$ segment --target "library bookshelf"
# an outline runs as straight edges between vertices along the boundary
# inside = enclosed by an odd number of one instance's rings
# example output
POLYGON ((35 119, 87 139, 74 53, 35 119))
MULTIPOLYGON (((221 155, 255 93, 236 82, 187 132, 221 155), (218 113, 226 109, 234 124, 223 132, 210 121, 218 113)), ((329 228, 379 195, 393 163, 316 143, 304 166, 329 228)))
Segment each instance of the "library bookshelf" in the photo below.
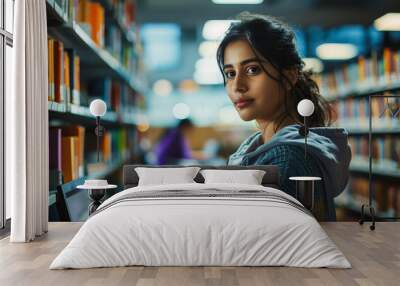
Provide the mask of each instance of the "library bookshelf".
POLYGON ((110 178, 113 183, 120 184, 120 176, 116 176, 125 163, 132 162, 137 138, 137 117, 143 104, 143 96, 147 90, 144 74, 140 39, 135 20, 135 0, 123 0, 119 1, 109 0, 46 0, 48 40, 48 66, 49 88, 48 106, 49 116, 49 159, 50 175, 49 206, 50 220, 57 220, 57 193, 56 186, 80 179, 110 178), (97 162, 96 154, 95 119, 89 112, 89 103, 96 98, 100 98, 107 103, 107 112, 101 120, 102 125, 106 127, 106 133, 101 139, 101 161, 97 162))
POLYGON ((361 212, 361 205, 368 201, 369 149, 369 114, 372 119, 372 186, 375 196, 372 203, 376 206, 377 218, 400 217, 400 77, 400 51, 385 48, 380 52, 373 52, 369 58, 361 56, 355 61, 329 73, 316 76, 321 92, 334 107, 337 114, 337 125, 346 129, 349 135, 349 141, 352 151, 352 160, 350 165, 351 177, 349 186, 344 193, 337 198, 336 205, 357 215, 361 212), (371 100, 371 113, 369 109, 369 95, 374 95, 371 100), (397 97, 387 99, 383 95, 392 95, 397 97))

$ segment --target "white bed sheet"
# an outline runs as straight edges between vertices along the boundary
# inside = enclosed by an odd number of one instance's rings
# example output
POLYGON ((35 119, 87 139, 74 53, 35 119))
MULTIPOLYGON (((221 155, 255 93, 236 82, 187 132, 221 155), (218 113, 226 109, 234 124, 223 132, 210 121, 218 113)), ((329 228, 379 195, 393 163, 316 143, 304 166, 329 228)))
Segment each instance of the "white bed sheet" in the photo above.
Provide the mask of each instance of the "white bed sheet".
POLYGON ((192 183, 160 186, 146 186, 131 188, 115 195, 103 203, 99 209, 106 208, 86 221, 72 240, 50 265, 50 269, 106 267, 136 265, 155 266, 276 266, 311 267, 351 268, 350 263, 313 217, 290 205, 254 198, 170 198, 124 201, 110 206, 115 200, 132 192, 175 190, 202 190, 209 188, 220 190, 261 190, 283 196, 290 200, 297 202, 294 198, 277 189, 260 186, 231 184, 202 184, 192 183))

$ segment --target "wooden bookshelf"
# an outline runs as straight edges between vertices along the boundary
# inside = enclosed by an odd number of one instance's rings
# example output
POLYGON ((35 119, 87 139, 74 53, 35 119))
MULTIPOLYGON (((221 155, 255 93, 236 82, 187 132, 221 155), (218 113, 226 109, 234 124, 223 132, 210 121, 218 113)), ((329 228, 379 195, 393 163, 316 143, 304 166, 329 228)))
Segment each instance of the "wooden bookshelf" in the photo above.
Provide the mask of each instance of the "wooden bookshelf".
MULTIPOLYGON (((400 134, 400 127, 394 127, 392 128, 388 127, 384 127, 386 128, 373 128, 372 132, 371 132, 374 136, 377 135, 396 134, 400 134)), ((345 127, 347 131, 350 136, 357 135, 368 135, 369 133, 369 129, 367 128, 347 128, 344 126, 341 127, 345 127)))
MULTIPOLYGON (((379 165, 373 162, 372 167, 372 174, 375 175, 383 177, 391 177, 393 178, 400 179, 400 169, 390 168, 381 164, 379 165)), ((355 172, 368 174, 369 172, 369 163, 367 160, 361 161, 362 160, 359 160, 351 162, 350 167, 350 171, 355 172)))
POLYGON ((99 179, 104 178, 113 173, 123 166, 124 164, 128 162, 130 158, 130 154, 126 154, 123 158, 118 159, 104 166, 103 170, 98 171, 90 173, 85 177, 88 179, 99 179))
POLYGON ((68 21, 67 15, 65 12, 64 14, 61 6, 54 0, 46 0, 47 14, 48 19, 50 19, 54 24, 54 22, 59 23, 64 23, 68 21))
POLYGON ((384 93, 384 92, 400 90, 400 80, 396 80, 391 82, 385 82, 370 84, 366 84, 358 86, 357 85, 353 87, 348 89, 341 93, 329 93, 323 96, 330 102, 338 100, 345 99, 351 97, 364 97, 370 95, 384 93))
POLYGON ((319 85, 321 92, 328 100, 333 101, 351 97, 362 97, 373 94, 377 94, 400 89, 400 50, 385 47, 380 51, 372 51, 368 57, 361 55, 350 63, 342 65, 335 70, 321 75, 316 75, 315 78, 319 85))
MULTIPOLYGON (((71 105, 68 111, 65 104, 56 102, 48 101, 48 109, 50 113, 52 118, 56 118, 82 124, 82 125, 95 126, 95 120, 94 116, 90 112, 89 107, 75 105, 71 105)), ((137 126, 137 119, 136 114, 142 112, 137 110, 131 113, 127 112, 119 113, 112 111, 107 111, 105 115, 101 119, 102 124, 107 125, 121 126, 122 125, 133 126, 137 126)))
POLYGON ((84 69, 87 71, 93 76, 95 75, 100 77, 106 75, 111 75, 122 80, 133 90, 143 94, 146 88, 128 71, 123 66, 120 62, 116 59, 105 49, 97 46, 90 37, 77 23, 73 22, 56 28, 49 28, 49 34, 61 40, 67 48, 75 48, 80 55, 81 53, 82 65, 92 67, 84 69))
MULTIPOLYGON (((135 105, 137 95, 144 95, 147 91, 146 84, 141 80, 142 76, 135 61, 141 60, 136 48, 137 41, 135 32, 125 25, 125 21, 119 18, 117 12, 111 2, 106 0, 94 0, 87 4, 77 7, 70 6, 78 2, 65 0, 46 0, 46 6, 48 25, 49 68, 49 92, 48 109, 52 135, 58 142, 62 141, 62 151, 67 150, 64 138, 71 137, 71 148, 67 156, 60 155, 50 157, 64 164, 64 158, 71 158, 71 168, 67 170, 69 179, 64 182, 79 179, 99 179, 106 178, 110 179, 110 175, 115 174, 125 163, 130 163, 133 156, 137 122, 137 117, 140 112, 135 105), (96 145, 94 130, 96 122, 87 105, 93 98, 101 98, 105 100, 109 110, 101 119, 101 124, 106 127, 106 133, 101 139, 101 151, 104 157, 104 163, 96 163, 93 152, 96 145), (96 17, 94 13, 98 12, 105 17, 98 18, 76 18, 81 8, 89 12, 90 17, 96 17), (114 46, 110 40, 114 38, 114 32, 120 35, 121 45, 114 46), (93 27, 101 27, 101 41, 97 36, 93 27), (79 96, 75 102, 75 90, 79 96), (78 23, 84 19, 84 24, 78 23)), ((57 199, 55 190, 50 190, 49 206, 54 207, 57 199)), ((54 173, 52 179, 52 186, 59 184, 61 177, 54 173)), ((50 169, 60 175, 59 167, 50 169)), ((116 178, 112 179, 112 183, 119 184, 116 178)), ((57 143, 50 148, 60 148, 57 143)), ((63 164, 61 173, 65 174, 63 164)))
MULTIPOLYGON (((104 166, 103 170, 95 172, 93 172, 84 177, 86 179, 99 179, 104 178, 108 176, 116 171, 129 161, 130 157, 129 153, 122 158, 105 165, 104 166)), ((49 197, 49 206, 56 203, 56 190, 50 190, 49 197)))
MULTIPOLYGON (((400 148, 400 118, 391 118, 386 108, 386 101, 378 96, 388 94, 400 96, 400 50, 394 50, 385 48, 380 52, 372 52, 369 58, 361 56, 351 63, 343 65, 335 71, 320 75, 315 78, 319 85, 322 94, 337 110, 338 117, 337 126, 344 128, 348 131, 350 143, 352 147, 353 158, 349 167, 352 179, 351 188, 341 195, 335 201, 337 206, 360 214, 362 204, 368 202, 368 188, 369 162, 368 158, 369 144, 368 140, 369 130, 369 117, 372 113, 372 128, 371 133, 373 137, 373 159, 371 168, 373 177, 372 186, 381 203, 391 202, 391 210, 386 212, 377 212, 377 217, 394 217, 400 215, 393 210, 400 210, 400 200, 393 198, 393 194, 399 195, 400 167, 398 163, 400 148), (378 95, 373 98, 372 107, 369 113, 368 95, 378 95)), ((398 105, 398 100, 393 103, 398 105)))
POLYGON ((112 6, 109 1, 105 0, 95 0, 98 2, 102 4, 109 16, 112 20, 122 32, 123 36, 125 40, 131 43, 135 43, 135 35, 132 31, 128 30, 122 22, 118 17, 115 10, 112 6))

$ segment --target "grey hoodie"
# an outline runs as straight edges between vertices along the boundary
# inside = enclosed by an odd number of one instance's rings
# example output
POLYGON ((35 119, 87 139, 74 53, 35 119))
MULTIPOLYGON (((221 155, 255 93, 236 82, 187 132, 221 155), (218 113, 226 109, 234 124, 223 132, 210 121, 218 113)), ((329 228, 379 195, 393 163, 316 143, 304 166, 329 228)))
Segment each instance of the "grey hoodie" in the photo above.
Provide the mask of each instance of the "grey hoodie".
MULTIPOLYGON (((325 192, 330 205, 327 208, 334 211, 333 198, 340 194, 344 189, 347 183, 349 175, 348 169, 351 158, 351 150, 347 138, 347 133, 343 128, 321 127, 314 127, 309 129, 309 133, 307 137, 307 156, 311 156, 317 164, 321 171, 325 192)), ((304 137, 300 135, 298 131, 301 126, 296 124, 284 127, 275 134, 269 142, 263 144, 261 138, 261 132, 257 132, 244 141, 236 152, 230 156, 228 164, 233 165, 242 165, 246 162, 254 162, 257 164, 263 164, 256 159, 261 157, 276 146, 283 144, 287 146, 298 146, 302 148, 304 153, 304 137)), ((288 166, 295 168, 297 166, 288 166)))

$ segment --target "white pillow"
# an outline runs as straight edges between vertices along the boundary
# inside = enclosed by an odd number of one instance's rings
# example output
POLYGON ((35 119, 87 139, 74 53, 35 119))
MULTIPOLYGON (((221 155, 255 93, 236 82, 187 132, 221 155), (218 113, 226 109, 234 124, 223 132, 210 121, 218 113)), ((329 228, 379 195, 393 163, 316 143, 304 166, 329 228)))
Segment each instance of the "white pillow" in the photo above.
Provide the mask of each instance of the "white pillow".
POLYGON ((197 167, 191 167, 169 168, 154 168, 138 167, 134 169, 137 173, 139 178, 138 186, 154 185, 177 184, 191 183, 195 183, 194 179, 201 168, 197 167))
POLYGON ((262 170, 221 170, 208 169, 200 171, 205 180, 205 184, 210 183, 229 183, 242 184, 257 185, 261 185, 264 176, 266 172, 262 170))

